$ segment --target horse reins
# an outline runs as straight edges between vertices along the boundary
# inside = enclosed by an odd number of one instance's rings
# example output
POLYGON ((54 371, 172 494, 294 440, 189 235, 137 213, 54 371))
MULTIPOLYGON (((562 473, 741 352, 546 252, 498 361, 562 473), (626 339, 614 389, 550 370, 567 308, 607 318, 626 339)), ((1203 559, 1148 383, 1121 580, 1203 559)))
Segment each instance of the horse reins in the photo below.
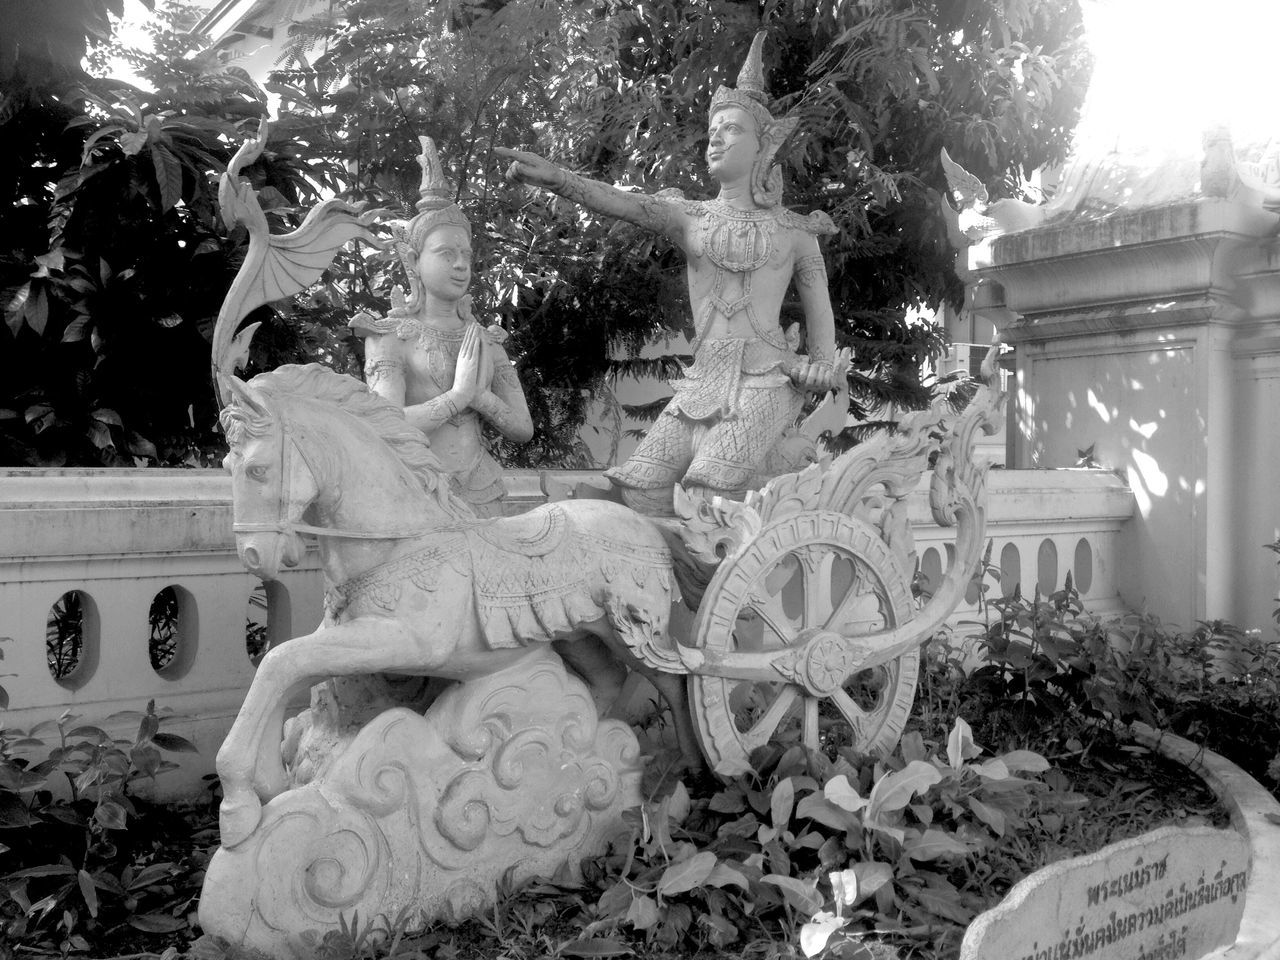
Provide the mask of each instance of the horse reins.
POLYGON ((317 477, 314 466, 294 438, 295 426, 285 419, 282 414, 277 413, 276 418, 280 424, 281 431, 280 454, 280 490, 277 500, 278 519, 271 521, 249 522, 233 522, 232 529, 235 534, 249 533, 312 534, 317 536, 347 539, 395 540, 413 539, 431 532, 430 527, 406 532, 359 531, 316 526, 291 520, 286 515, 286 485, 290 476, 290 450, 294 448, 313 478, 317 477))

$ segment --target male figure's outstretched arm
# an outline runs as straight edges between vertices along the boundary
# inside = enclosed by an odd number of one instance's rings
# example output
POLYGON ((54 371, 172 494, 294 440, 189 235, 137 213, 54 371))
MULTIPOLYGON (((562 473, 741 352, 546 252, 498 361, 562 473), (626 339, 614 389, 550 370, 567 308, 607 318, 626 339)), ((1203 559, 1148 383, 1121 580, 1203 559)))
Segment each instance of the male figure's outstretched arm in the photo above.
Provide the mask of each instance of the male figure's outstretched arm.
POLYGON ((496 146, 495 152, 511 161, 506 175, 509 180, 541 187, 582 205, 599 214, 627 221, 645 229, 667 236, 683 248, 688 218, 678 204, 653 196, 625 191, 607 184, 573 174, 533 153, 496 146))

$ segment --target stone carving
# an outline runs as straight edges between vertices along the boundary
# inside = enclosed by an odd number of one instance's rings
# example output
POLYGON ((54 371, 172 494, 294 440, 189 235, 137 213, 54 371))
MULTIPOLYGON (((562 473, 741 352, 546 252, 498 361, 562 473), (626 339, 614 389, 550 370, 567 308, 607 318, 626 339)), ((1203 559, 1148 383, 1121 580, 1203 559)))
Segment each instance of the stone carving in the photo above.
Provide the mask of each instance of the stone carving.
MULTIPOLYGON (((725 775, 748 769, 751 750, 791 726, 811 749, 827 744, 833 710, 860 750, 883 750, 895 742, 914 696, 918 645, 955 609, 983 544, 985 469, 970 462, 976 432, 1000 427, 1002 397, 984 385, 952 424, 946 403, 907 419, 902 430, 772 478, 760 489, 723 488, 742 499, 720 497, 694 477, 691 492, 669 480, 675 517, 647 516, 609 498, 552 502, 516 518, 480 518, 402 402, 318 365, 286 366, 243 383, 232 372, 252 332, 234 338, 216 330, 237 549, 247 569, 266 580, 301 561, 304 535, 316 535, 327 586, 325 618, 317 630, 269 650, 216 761, 223 786, 222 847, 211 864, 200 911, 205 930, 269 953, 307 956, 305 932, 335 929, 349 913, 390 913, 405 905, 438 917, 484 907, 507 868, 545 873, 600 849, 638 795, 636 738, 606 717, 631 669, 649 676, 670 705, 682 749, 725 775), (914 555, 904 501, 932 461, 934 518, 957 528, 955 559, 932 598, 917 608, 908 590, 914 555), (310 686, 312 709, 285 727, 285 704, 310 686), (691 626, 672 636, 675 600, 698 607, 691 626)), ((847 355, 822 361, 770 346, 778 301, 748 296, 753 276, 775 294, 798 267, 797 252, 815 239, 789 215, 738 217, 731 205, 708 219, 690 278, 706 293, 702 342, 669 421, 764 438, 756 406, 798 404, 799 389, 824 390, 847 355), (771 274, 774 253, 788 266, 771 274)), ((723 90, 712 159, 751 173, 730 181, 775 204, 780 183, 760 154, 734 154, 763 108, 743 93, 723 90)), ((790 443, 782 463, 812 459, 815 426, 844 415, 831 399, 801 426, 772 434, 790 443)), ((418 259, 420 281, 462 298, 464 270, 434 276, 418 259)), ((762 468, 755 462, 733 468, 748 479, 762 468)))
POLYGON ((510 868, 512 880, 552 873, 602 849, 622 824, 621 811, 640 803, 640 764, 635 736, 622 721, 597 721, 595 705, 582 682, 568 675, 558 657, 542 646, 530 657, 466 685, 450 687, 422 714, 402 708, 385 710, 363 726, 320 779, 278 797, 266 806, 261 824, 243 844, 219 848, 209 866, 201 899, 200 922, 206 931, 275 956, 314 957, 314 944, 301 934, 338 928, 339 918, 395 916, 403 909, 440 916, 461 916, 492 905, 494 886, 510 868))
POLYGON ((948 222, 965 240, 957 242, 953 237, 953 245, 960 249, 962 242, 979 243, 988 238, 1033 228, 1044 222, 1050 212, 1047 206, 1007 198, 990 202, 985 184, 951 158, 944 146, 939 153, 955 208, 942 201, 942 211, 948 222))
MULTIPOLYGON (((484 903, 512 863, 549 871, 568 858, 595 852, 620 823, 621 810, 636 803, 636 740, 627 726, 595 720, 610 704, 618 657, 669 644, 670 560, 662 535, 651 523, 619 504, 601 500, 549 505, 514 519, 478 519, 455 493, 422 433, 405 422, 403 409, 372 393, 359 381, 312 365, 281 367, 246 384, 231 376, 224 384, 238 551, 248 570, 266 579, 301 559, 303 533, 318 533, 328 590, 326 618, 317 631, 269 650, 216 761, 224 792, 220 823, 225 864, 202 898, 207 929, 240 943, 257 929, 255 945, 266 950, 271 929, 334 928, 340 911, 388 901, 390 877, 418 877, 397 895, 435 906, 484 903), (292 694, 328 678, 384 673, 425 674, 461 682, 434 699, 423 717, 392 708, 368 718, 368 703, 336 691, 328 711, 312 711, 309 730, 293 730, 282 749, 283 711, 292 694), (332 830, 336 852, 326 859, 296 838, 332 830), (570 679, 546 645, 554 640, 560 653, 594 688, 570 679), (434 856, 439 871, 424 875, 418 856, 434 856), (464 865, 449 847, 469 852, 464 865)), ((683 704, 682 679, 673 674, 655 678, 664 695, 683 704)), ((677 714, 690 750, 696 750, 687 710, 677 714)))
POLYGON ((365 376, 374 392, 406 407, 406 418, 430 438, 433 450, 451 476, 456 491, 479 515, 497 515, 505 491, 499 465, 485 449, 481 424, 488 424, 505 438, 521 443, 532 438, 533 429, 522 388, 503 346, 507 334, 498 326, 481 327, 474 319, 467 290, 471 275, 471 229, 468 219, 453 201, 432 139, 421 137, 423 171, 416 216, 410 221, 392 224, 393 242, 407 275, 408 293, 394 291, 392 311, 382 320, 362 312, 350 324, 365 341, 365 376))
MULTIPOLYGON (((606 474, 620 490, 623 502, 651 515, 673 515, 672 489, 677 482, 698 495, 739 496, 760 482, 761 467, 800 412, 806 392, 826 392, 843 380, 834 345, 834 324, 817 237, 837 231, 821 211, 802 216, 781 206, 782 176, 774 161, 778 149, 796 127, 797 117, 774 118, 767 108, 761 54, 765 34, 757 34, 734 89, 720 87, 711 100, 707 169, 720 188, 716 199, 694 202, 664 191, 655 196, 638 195, 577 176, 533 154, 499 147, 497 152, 511 160, 508 176, 516 181, 541 186, 601 214, 622 219, 671 238, 686 252, 694 328, 694 362, 674 385, 675 395, 629 460, 606 474), (793 279, 806 317, 808 357, 798 355, 799 330, 781 328, 779 317, 784 294, 793 279)), ((792 469, 804 462, 804 445, 783 453, 773 468, 792 469)))
POLYGON ((270 122, 263 119, 256 138, 243 144, 227 167, 219 186, 220 213, 229 230, 243 224, 249 236, 248 251, 216 319, 212 345, 212 375, 221 402, 222 377, 235 372, 247 361, 249 346, 258 324, 239 330, 240 323, 256 308, 297 293, 318 280, 340 247, 357 238, 376 245, 380 243, 371 230, 378 211, 361 212, 360 208, 334 198, 313 207, 298 230, 282 235, 270 235, 266 217, 251 186, 239 176, 241 170, 261 157, 270 133, 270 122))

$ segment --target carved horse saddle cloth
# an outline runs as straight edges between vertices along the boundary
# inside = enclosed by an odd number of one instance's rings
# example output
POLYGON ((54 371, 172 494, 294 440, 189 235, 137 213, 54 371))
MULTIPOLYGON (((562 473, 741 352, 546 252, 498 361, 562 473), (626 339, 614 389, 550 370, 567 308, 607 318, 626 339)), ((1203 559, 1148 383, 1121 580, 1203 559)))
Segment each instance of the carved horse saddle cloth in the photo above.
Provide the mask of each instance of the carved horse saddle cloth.
POLYGON ((563 509, 553 506, 537 509, 527 513, 478 525, 474 529, 477 536, 486 543, 500 551, 526 557, 543 557, 559 548, 564 541, 569 528, 568 519, 563 509))
POLYGON ((605 617, 610 583, 625 574, 632 584, 631 589, 654 594, 654 606, 669 602, 670 557, 666 550, 650 551, 612 538, 600 530, 582 528, 562 505, 551 504, 517 517, 472 526, 465 531, 470 549, 476 609, 489 647, 510 648, 550 640, 574 632, 580 624, 605 617))

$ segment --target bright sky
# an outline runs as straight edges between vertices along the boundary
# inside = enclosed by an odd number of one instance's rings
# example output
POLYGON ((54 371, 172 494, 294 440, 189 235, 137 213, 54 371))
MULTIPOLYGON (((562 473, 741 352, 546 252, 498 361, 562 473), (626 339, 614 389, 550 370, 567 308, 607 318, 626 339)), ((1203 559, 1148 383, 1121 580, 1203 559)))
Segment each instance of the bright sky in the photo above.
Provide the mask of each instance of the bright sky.
POLYGON ((1214 125, 1227 124, 1237 146, 1280 136, 1280 86, 1276 78, 1275 43, 1280 34, 1280 0, 1087 0, 1085 7, 1087 36, 1097 61, 1086 103, 1086 114, 1076 135, 1077 146, 1092 149, 1159 147, 1200 154, 1202 130, 1214 125))

